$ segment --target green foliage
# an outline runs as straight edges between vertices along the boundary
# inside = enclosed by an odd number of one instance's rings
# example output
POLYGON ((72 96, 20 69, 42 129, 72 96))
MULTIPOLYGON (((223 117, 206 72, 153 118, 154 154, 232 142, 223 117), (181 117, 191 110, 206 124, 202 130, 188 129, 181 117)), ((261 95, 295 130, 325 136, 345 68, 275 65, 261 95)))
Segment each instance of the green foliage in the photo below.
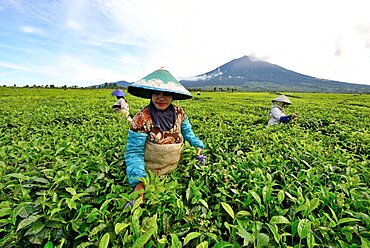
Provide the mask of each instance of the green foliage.
MULTIPOLYGON (((110 90, 56 89, 22 89, 0 88, 0 232, 0 247, 242 247, 369 247, 370 233, 369 157, 370 151, 369 117, 370 95, 346 95, 290 93, 289 98, 294 102, 285 111, 298 113, 300 117, 288 125, 266 126, 271 100, 277 95, 266 93, 240 93, 204 92, 190 100, 173 102, 184 107, 193 127, 193 131, 206 143, 207 164, 196 165, 195 150, 186 143, 180 165, 172 174, 159 178, 150 173, 145 182, 145 205, 141 206, 139 200, 132 206, 125 208, 126 203, 138 198, 129 185, 125 173, 124 152, 129 124, 112 110, 111 106, 115 99, 110 96, 110 90)), ((127 95, 132 115, 149 101, 137 98, 127 95)))

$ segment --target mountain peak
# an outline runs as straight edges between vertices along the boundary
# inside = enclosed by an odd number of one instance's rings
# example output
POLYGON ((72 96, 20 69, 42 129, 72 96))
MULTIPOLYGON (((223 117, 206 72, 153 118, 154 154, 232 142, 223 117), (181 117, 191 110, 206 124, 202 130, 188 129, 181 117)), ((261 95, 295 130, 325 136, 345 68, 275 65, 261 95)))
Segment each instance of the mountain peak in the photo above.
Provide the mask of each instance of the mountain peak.
POLYGON ((194 88, 209 88, 217 86, 220 87, 235 87, 241 90, 248 91, 290 91, 313 92, 341 92, 343 93, 370 92, 370 86, 354 84, 329 80, 320 79, 295 72, 257 58, 253 56, 244 56, 234 59, 227 63, 209 72, 190 78, 180 81, 185 87, 194 88))
MULTIPOLYGON (((340 93, 370 93, 370 86, 329 80, 320 79, 295 72, 265 61, 252 55, 245 55, 241 57, 234 59, 227 63, 209 72, 190 78, 179 81, 186 87, 190 89, 196 89, 213 90, 218 87, 224 89, 237 89, 241 91, 267 91, 313 92, 340 93)), ((93 86, 94 88, 101 87, 105 88, 111 84, 115 87, 117 86, 124 87, 129 85, 129 82, 121 81, 113 83, 109 83, 93 86)))

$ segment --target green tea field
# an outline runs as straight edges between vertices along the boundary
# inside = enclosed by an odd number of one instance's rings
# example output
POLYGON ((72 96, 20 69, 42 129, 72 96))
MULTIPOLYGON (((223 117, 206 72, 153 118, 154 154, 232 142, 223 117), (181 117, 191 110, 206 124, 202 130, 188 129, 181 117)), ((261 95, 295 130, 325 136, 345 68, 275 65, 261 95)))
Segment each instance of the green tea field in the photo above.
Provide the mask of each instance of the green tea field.
MULTIPOLYGON (((172 102, 184 108, 195 133, 205 144, 206 165, 196 163, 195 148, 185 144, 180 165, 173 173, 160 178, 150 174, 145 180, 145 206, 140 206, 139 201, 133 206, 125 207, 126 203, 138 197, 129 186, 125 171, 124 153, 129 126, 127 121, 113 111, 112 106, 116 99, 110 95, 111 90, 13 88, 0 86, 0 247, 82 248, 87 247, 194 247, 198 248, 215 247, 370 247, 370 94, 350 94, 284 93, 294 103, 286 108, 287 114, 295 112, 300 116, 292 122, 282 125, 267 126, 271 100, 279 94, 236 92, 203 92, 189 100, 172 102)), ((150 101, 127 95, 132 116, 150 101)))

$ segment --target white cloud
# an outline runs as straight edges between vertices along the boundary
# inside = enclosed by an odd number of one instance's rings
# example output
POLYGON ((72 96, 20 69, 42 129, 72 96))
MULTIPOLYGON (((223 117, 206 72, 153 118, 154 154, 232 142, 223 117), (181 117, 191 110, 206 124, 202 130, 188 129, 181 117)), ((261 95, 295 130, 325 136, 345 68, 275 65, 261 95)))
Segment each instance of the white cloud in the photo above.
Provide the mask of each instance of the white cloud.
POLYGON ((27 33, 40 33, 40 30, 34 27, 28 26, 21 26, 20 29, 22 32, 27 33))
POLYGON ((359 33, 360 36, 363 41, 366 48, 369 49, 370 49, 370 23, 367 25, 359 25, 354 27, 355 31, 359 33))
POLYGON ((36 71, 41 74, 45 77, 53 78, 56 83, 63 84, 71 85, 80 84, 84 84, 84 86, 88 86, 92 84, 108 82, 121 80, 122 75, 116 71, 102 68, 98 66, 95 66, 70 55, 64 55, 60 57, 55 62, 49 65, 39 66, 35 67, 36 71))
MULTIPOLYGON (((214 78, 218 76, 223 75, 223 73, 219 68, 218 70, 212 73, 213 74, 205 75, 201 75, 193 77, 187 78, 186 79, 186 80, 193 81, 203 81, 209 79, 214 78)), ((228 77, 231 78, 231 76, 228 77)))
POLYGON ((74 21, 67 21, 66 25, 68 25, 66 26, 74 30, 80 30, 82 26, 81 24, 74 21))
POLYGON ((26 71, 24 72, 30 71, 30 68, 29 68, 15 64, 8 63, 6 62, 1 62, 0 60, 0 68, 8 69, 18 71, 26 71))

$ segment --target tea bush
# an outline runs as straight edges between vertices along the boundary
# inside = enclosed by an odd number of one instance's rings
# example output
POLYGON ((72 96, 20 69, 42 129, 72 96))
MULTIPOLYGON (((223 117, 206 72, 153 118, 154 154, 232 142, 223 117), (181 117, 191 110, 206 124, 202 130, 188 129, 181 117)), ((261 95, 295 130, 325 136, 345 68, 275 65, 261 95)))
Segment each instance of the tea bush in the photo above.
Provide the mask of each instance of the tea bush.
MULTIPOLYGON (((0 88, 0 247, 15 247, 224 247, 368 247, 370 235, 369 157, 370 151, 370 95, 287 93, 293 104, 286 109, 288 113, 296 112, 300 117, 287 125, 266 126, 273 93, 205 93, 190 100, 173 102, 184 107, 195 132, 206 144, 207 165, 196 165, 195 150, 186 143, 180 165, 174 173, 159 178, 150 174, 145 180, 145 206, 136 203, 133 207, 125 207, 126 203, 138 197, 129 185, 125 173, 124 152, 129 124, 111 109, 114 100, 109 90, 9 88, 0 88)), ((133 115, 150 101, 128 95, 127 98, 133 115)))

